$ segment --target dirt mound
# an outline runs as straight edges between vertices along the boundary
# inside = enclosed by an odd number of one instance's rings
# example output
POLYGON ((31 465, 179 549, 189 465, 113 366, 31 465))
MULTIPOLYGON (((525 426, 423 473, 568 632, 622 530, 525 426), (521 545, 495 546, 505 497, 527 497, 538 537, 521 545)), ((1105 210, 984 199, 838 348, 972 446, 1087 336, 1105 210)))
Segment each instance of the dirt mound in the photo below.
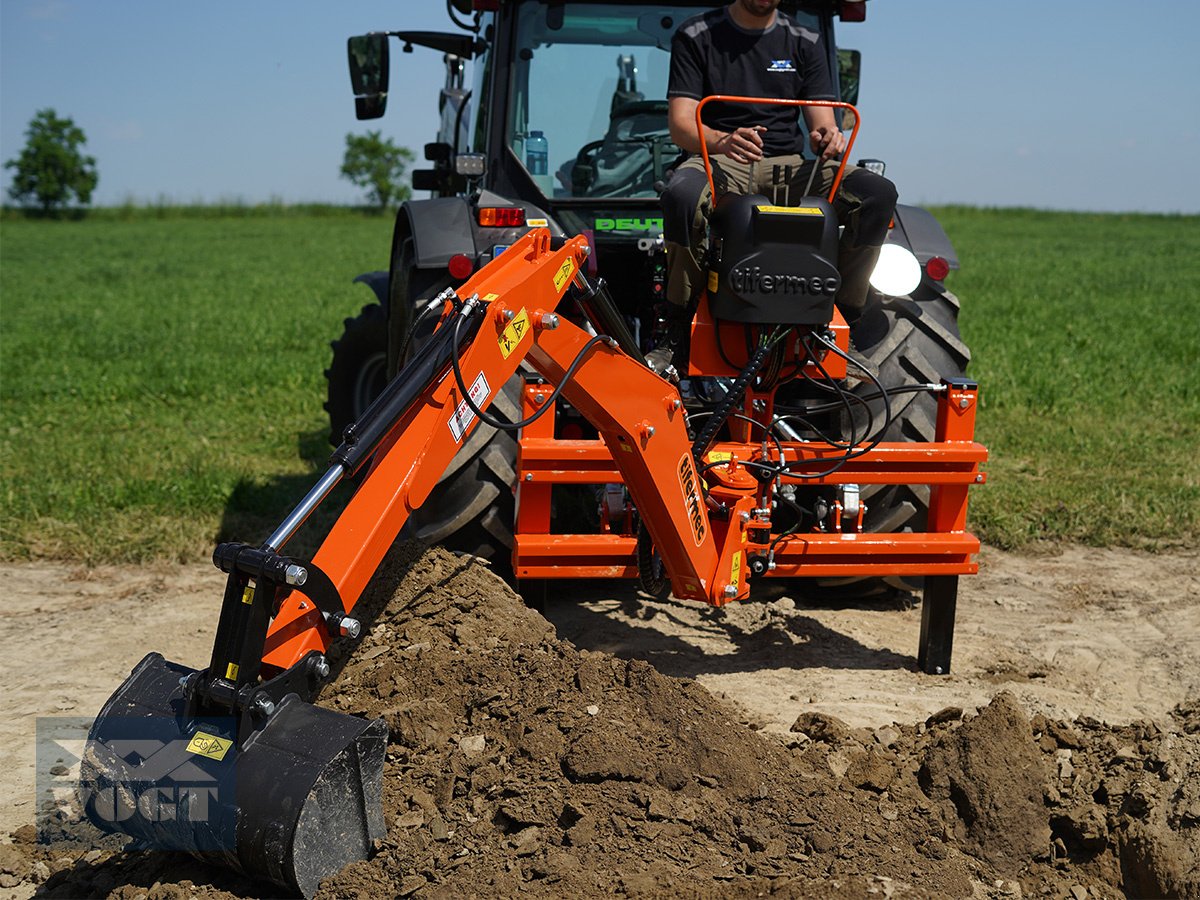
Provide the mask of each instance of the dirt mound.
MULTIPOLYGON (((791 746, 739 724, 739 713, 693 682, 666 677, 645 663, 577 650, 480 563, 436 550, 421 555, 401 547, 385 564, 362 603, 370 628, 321 702, 344 712, 386 718, 391 732, 383 798, 388 833, 372 859, 349 867, 323 885, 321 896, 589 896, 618 893, 642 896, 1021 896, 1200 895, 1200 704, 1182 705, 1168 727, 1138 724, 1112 728, 1084 718, 1069 724, 1026 715, 1010 694, 1002 694, 973 716, 952 708, 919 723, 857 730, 828 715, 808 714, 796 722, 791 746)), ((0 854, 6 887, 38 887, 47 896, 106 895, 123 898, 258 896, 263 888, 173 854, 129 854, 65 840, 43 847, 26 831, 0 854)))

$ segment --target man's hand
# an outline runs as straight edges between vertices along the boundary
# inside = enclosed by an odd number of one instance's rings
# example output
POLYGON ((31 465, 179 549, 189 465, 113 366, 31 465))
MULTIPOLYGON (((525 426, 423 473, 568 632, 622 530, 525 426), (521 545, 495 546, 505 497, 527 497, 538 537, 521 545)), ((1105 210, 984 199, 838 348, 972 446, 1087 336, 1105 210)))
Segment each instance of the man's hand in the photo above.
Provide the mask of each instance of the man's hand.
POLYGON ((760 135, 767 130, 764 126, 739 127, 734 132, 724 134, 715 142, 714 151, 718 154, 727 156, 736 161, 747 164, 752 163, 763 158, 763 142, 760 135))
POLYGON ((813 128, 809 134, 811 149, 823 159, 832 159, 844 151, 846 142, 844 135, 835 125, 821 124, 813 128))

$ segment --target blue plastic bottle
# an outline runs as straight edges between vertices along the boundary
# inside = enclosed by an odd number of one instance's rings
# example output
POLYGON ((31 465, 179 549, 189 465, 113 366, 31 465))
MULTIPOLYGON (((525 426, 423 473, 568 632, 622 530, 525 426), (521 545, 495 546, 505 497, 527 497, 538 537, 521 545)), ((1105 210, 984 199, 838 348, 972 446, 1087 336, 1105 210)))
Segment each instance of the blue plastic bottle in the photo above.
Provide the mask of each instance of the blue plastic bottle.
POLYGON ((541 130, 532 130, 526 142, 526 166, 530 174, 536 176, 548 174, 548 142, 541 130))

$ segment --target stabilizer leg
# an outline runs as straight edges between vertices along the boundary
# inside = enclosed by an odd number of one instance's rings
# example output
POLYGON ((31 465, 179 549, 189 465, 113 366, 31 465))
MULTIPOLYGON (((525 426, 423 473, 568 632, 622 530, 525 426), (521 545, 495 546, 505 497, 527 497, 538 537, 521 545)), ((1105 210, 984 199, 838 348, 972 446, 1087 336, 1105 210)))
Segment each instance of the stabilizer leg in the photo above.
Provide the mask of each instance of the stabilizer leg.
POLYGON ((928 674, 946 675, 950 672, 958 583, 958 575, 932 575, 925 578, 918 657, 919 670, 928 674))

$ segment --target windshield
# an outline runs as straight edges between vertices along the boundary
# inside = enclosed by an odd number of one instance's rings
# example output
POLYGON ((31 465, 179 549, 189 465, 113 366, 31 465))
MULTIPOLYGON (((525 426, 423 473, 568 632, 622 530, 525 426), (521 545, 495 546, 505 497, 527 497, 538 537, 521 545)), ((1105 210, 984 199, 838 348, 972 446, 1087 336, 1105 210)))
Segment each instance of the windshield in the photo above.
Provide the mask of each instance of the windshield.
MULTIPOLYGON (((680 152, 668 134, 666 94, 672 34, 683 21, 705 10, 695 5, 570 2, 563 4, 526 3, 519 7, 516 40, 518 49, 512 76, 506 142, 548 198, 626 197, 647 198, 658 196, 654 186, 680 152)), ((816 15, 803 24, 819 29, 816 15)))

